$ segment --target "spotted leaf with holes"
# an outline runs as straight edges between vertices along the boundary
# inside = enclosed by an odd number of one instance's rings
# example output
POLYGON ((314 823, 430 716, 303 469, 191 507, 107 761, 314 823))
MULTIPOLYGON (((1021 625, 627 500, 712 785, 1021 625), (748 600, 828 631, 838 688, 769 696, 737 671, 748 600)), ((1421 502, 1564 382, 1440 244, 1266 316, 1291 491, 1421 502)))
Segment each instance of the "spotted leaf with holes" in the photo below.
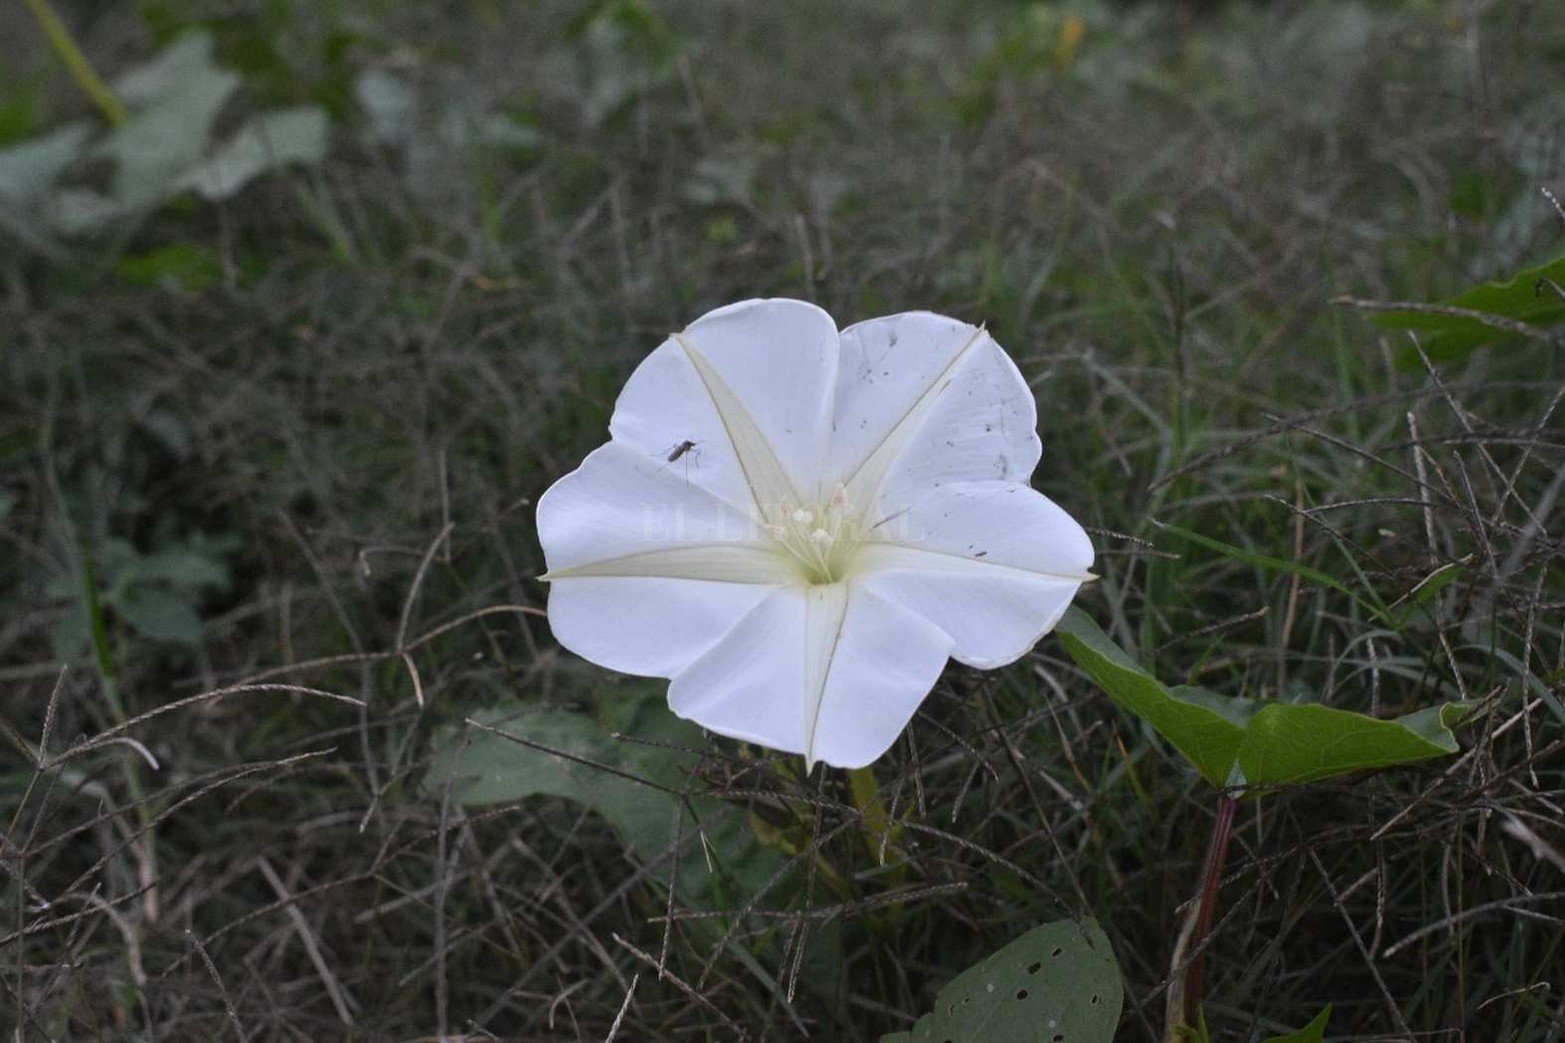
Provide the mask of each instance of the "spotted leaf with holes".
POLYGON ((1024 1043, 1111 1043, 1118 1022, 1123 998, 1121 975, 1109 941, 1095 921, 1060 920, 1036 927, 954 978, 938 993, 934 1010, 917 1021, 910 1030, 883 1036, 881 1043, 975 1043, 1000 1040, 1024 1043))

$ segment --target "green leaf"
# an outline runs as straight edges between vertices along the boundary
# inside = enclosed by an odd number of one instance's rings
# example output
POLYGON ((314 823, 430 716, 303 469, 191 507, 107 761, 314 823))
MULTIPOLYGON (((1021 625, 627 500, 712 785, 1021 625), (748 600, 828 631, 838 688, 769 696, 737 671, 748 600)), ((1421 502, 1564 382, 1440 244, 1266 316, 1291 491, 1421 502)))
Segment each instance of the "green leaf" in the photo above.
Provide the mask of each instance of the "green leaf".
POLYGON ((129 106, 140 107, 152 104, 159 99, 180 91, 215 67, 213 60, 214 41, 210 33, 201 29, 192 29, 183 33, 165 47, 151 60, 133 68, 115 81, 114 88, 119 98, 129 106))
POLYGON ((1269 1037, 1262 1043, 1321 1043, 1325 1029, 1332 1011, 1332 1005, 1328 1004, 1309 1024, 1295 1032, 1269 1037))
MULTIPOLYGON (((220 112, 241 83, 238 75, 213 63, 213 38, 201 30, 186 33, 149 62, 119 79, 115 89, 129 107, 129 117, 87 151, 84 128, 68 127, 19 154, 0 153, 0 204, 7 204, 17 184, 47 187, 81 156, 100 156, 113 162, 109 193, 79 186, 61 187, 37 208, 63 233, 89 232, 158 205, 189 189, 212 201, 228 198, 260 175, 290 164, 319 162, 327 146, 326 111, 313 105, 264 113, 247 122, 231 140, 215 148, 212 137, 220 112)), ((12 212, 17 206, 0 206, 0 222, 26 232, 12 212)), ((30 240, 48 246, 34 229, 30 240)))
MULTIPOLYGON (((782 863, 759 843, 739 810, 709 797, 680 798, 697 756, 677 747, 698 748, 704 743, 699 730, 669 713, 660 691, 647 689, 639 693, 615 691, 602 720, 577 711, 531 707, 515 702, 473 715, 473 720, 497 730, 449 727, 436 734, 432 764, 425 778, 425 791, 438 797, 450 779, 452 799, 467 806, 505 803, 537 796, 555 796, 593 809, 613 827, 637 861, 648 862, 666 853, 678 841, 683 844, 676 885, 682 899, 694 905, 711 905, 728 889, 751 896, 765 886, 782 863)), ((651 879, 667 881, 666 868, 651 879)))
POLYGON ((160 586, 140 585, 124 589, 108 599, 125 622, 145 637, 197 645, 201 641, 202 624, 189 596, 160 586))
POLYGON ((1111 1043, 1118 1023, 1123 999, 1122 977, 1107 937, 1094 921, 1062 920, 1033 928, 983 961, 965 970, 938 992, 933 1011, 918 1020, 910 1030, 882 1036, 881 1043, 974 1043, 1005 1040, 1041 1040, 1047 1043, 1111 1043))
POLYGON ((0 150, 0 201, 21 204, 41 197, 79 156, 84 149, 89 133, 88 125, 72 122, 42 136, 0 150))
POLYGON ((680 40, 647 0, 602 0, 592 5, 577 27, 579 47, 574 63, 583 82, 579 84, 584 111, 590 123, 599 126, 634 99, 675 77, 674 61, 680 49, 680 40))
MULTIPOLYGON (((1482 283, 1440 303, 1445 305, 1519 321, 1535 326, 1545 326, 1565 320, 1565 301, 1547 285, 1546 280, 1565 287, 1565 256, 1542 265, 1521 271, 1507 281, 1482 283)), ((1515 334, 1467 317, 1394 310, 1377 314, 1372 320, 1381 327, 1419 331, 1424 334, 1422 347, 1431 360, 1442 361, 1461 358, 1476 348, 1512 339, 1515 334)), ((1398 361, 1404 365, 1417 365, 1417 352, 1409 346, 1401 351, 1398 361)))
POLYGON ((1236 760, 1249 705, 1186 686, 1172 690, 1164 686, 1108 638, 1092 619, 1078 609, 1070 608, 1055 630, 1071 658, 1119 705, 1145 720, 1163 737, 1183 753, 1202 776, 1215 785, 1224 785, 1236 760))
POLYGON ((122 258, 115 267, 122 278, 135 285, 146 287, 170 287, 192 292, 205 288, 221 278, 222 271, 218 261, 211 250, 194 244, 181 243, 122 258))
POLYGON ((8 231, 27 245, 46 254, 58 256, 59 248, 52 238, 49 223, 51 208, 47 206, 47 193, 64 173, 84 152, 90 131, 85 123, 71 123, 42 136, 0 150, 0 230, 8 231))
POLYGON ((43 92, 41 83, 36 78, 28 82, 12 82, 0 98, 0 146, 9 145, 22 141, 39 129, 42 114, 40 103, 43 92))
POLYGON ((1166 687, 1112 642, 1087 615, 1072 607, 1056 628, 1067 653, 1118 705, 1142 718, 1190 760, 1198 772, 1214 785, 1274 786, 1315 781, 1351 772, 1407 764, 1457 752, 1458 744, 1450 729, 1466 714, 1467 704, 1448 702, 1391 721, 1314 704, 1279 703, 1230 698, 1192 686, 1166 687))
POLYGON ((536 150, 543 144, 543 137, 537 128, 523 120, 504 114, 496 113, 484 116, 476 121, 476 133, 483 142, 494 147, 518 153, 528 153, 536 150))
POLYGON ((226 563, 191 547, 177 546, 160 550, 151 554, 137 555, 115 569, 113 578, 116 585, 132 586, 150 582, 159 582, 189 590, 204 588, 225 589, 231 580, 226 563))
POLYGON ((355 95, 360 107, 368 118, 371 136, 378 142, 389 144, 404 144, 411 139, 417 110, 417 100, 412 88, 403 80, 381 69, 369 69, 359 75, 355 82, 355 95))
POLYGON ((109 224, 126 216, 130 210, 114 198, 91 189, 63 188, 48 201, 47 215, 51 224, 60 232, 71 234, 87 232, 109 224))
POLYGON ((555 755, 486 731, 452 732, 436 743, 436 763, 428 775, 428 787, 436 791, 448 774, 453 779, 452 798, 467 806, 501 803, 542 795, 561 797, 594 808, 618 830, 633 853, 644 860, 660 853, 669 832, 664 823, 674 811, 674 798, 659 788, 668 781, 666 772, 643 773, 637 757, 617 748, 598 721, 576 711, 507 706, 476 713, 473 720, 567 756, 555 755), (581 762, 599 763, 646 781, 639 782, 581 762))
POLYGON ((113 195, 117 206, 125 212, 163 200, 182 176, 202 163, 217 115, 239 84, 238 76, 211 64, 212 41, 207 33, 192 33, 182 38, 151 63, 123 78, 117 86, 123 99, 140 106, 98 146, 98 151, 114 160, 113 195))
POLYGON ((1404 626, 1413 622, 1421 615, 1430 613, 1429 605, 1449 584, 1460 576, 1467 559, 1443 564, 1434 570, 1388 608, 1387 612, 1399 624, 1404 626))
POLYGON ((192 187, 209 201, 228 199, 261 174, 292 164, 316 164, 324 157, 327 141, 327 118, 324 110, 315 105, 264 113, 249 122, 235 137, 208 160, 191 169, 178 179, 175 188, 192 187))
POLYGON ((1460 748, 1449 728, 1464 716, 1467 706, 1455 703, 1438 705, 1392 721, 1319 705, 1272 703, 1259 710, 1246 725, 1238 754, 1238 767, 1247 785, 1266 786, 1307 783, 1356 771, 1407 764, 1455 753, 1460 748))

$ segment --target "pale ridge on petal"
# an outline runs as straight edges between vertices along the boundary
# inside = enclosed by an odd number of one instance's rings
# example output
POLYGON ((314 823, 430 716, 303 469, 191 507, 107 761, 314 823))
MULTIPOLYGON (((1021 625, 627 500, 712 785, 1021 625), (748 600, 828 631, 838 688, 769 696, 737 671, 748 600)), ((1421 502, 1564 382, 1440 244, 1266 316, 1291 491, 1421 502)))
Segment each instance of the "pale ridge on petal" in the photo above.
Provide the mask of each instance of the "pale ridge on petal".
POLYGON ((950 655, 959 662, 982 669, 996 668, 1019 659, 1055 626, 1079 588, 1080 582, 1013 569, 999 574, 977 575, 970 572, 923 569, 901 569, 867 574, 861 583, 888 602, 916 615, 945 633, 951 643, 950 655))
POLYGON ((986 329, 981 326, 974 328, 966 343, 955 353, 949 363, 936 375, 891 428, 883 440, 844 482, 851 500, 865 507, 873 503, 889 470, 934 402, 950 383, 957 370, 973 350, 987 335, 986 329))
POLYGON ((1094 555, 1090 540, 1077 522, 1044 495, 1020 483, 981 481, 945 485, 905 511, 885 540, 860 548, 855 579, 874 589, 892 603, 912 611, 944 630, 953 640, 952 657, 968 665, 986 669, 1003 665, 1025 654, 1056 623, 1081 585, 1089 580, 1094 555))
POLYGON ((673 547, 717 544, 756 545, 767 538, 748 507, 738 508, 710 490, 685 481, 663 466, 621 443, 611 441, 593 451, 576 470, 556 481, 541 497, 534 515, 546 560, 555 573, 601 561, 673 547))
POLYGON ((617 399, 609 427, 612 441, 626 445, 655 462, 658 470, 679 476, 682 480, 705 489, 743 514, 753 514, 753 494, 704 382, 682 347, 670 336, 637 366, 617 399), (675 461, 667 458, 677 453, 675 461))
POLYGON ((787 584, 797 579, 794 571, 771 546, 758 544, 712 543, 664 548, 615 557, 550 571, 539 578, 545 581, 586 577, 652 577, 769 585, 787 584))
POLYGON ((849 602, 818 718, 812 749, 816 759, 839 768, 859 768, 871 763, 891 746, 935 685, 953 649, 953 639, 940 627, 862 583, 851 584, 849 602))
POLYGON ((688 339, 676 333, 673 338, 685 353, 706 387, 737 456, 755 502, 758 517, 764 517, 768 509, 787 503, 798 504, 801 498, 769 442, 749 412, 710 363, 688 339))
POLYGON ((837 649, 847 608, 848 592, 846 584, 834 583, 808 587, 806 594, 804 722, 806 770, 812 770, 815 762, 816 734, 828 680, 837 649))
POLYGON ((982 559, 951 552, 888 542, 868 544, 861 548, 855 563, 855 571, 860 574, 898 569, 956 572, 977 575, 988 573, 992 575, 1016 574, 1086 583, 1098 577, 1090 571, 1072 572, 1053 571, 982 559))
MULTIPOLYGON (((775 588, 745 614, 738 616, 724 636, 672 677, 668 692, 669 707, 678 716, 696 722, 709 731, 791 753, 803 753, 807 747, 799 703, 805 679, 802 651, 805 645, 806 599, 804 587, 775 588)), ((752 591, 759 588, 733 587, 734 591, 752 591)))

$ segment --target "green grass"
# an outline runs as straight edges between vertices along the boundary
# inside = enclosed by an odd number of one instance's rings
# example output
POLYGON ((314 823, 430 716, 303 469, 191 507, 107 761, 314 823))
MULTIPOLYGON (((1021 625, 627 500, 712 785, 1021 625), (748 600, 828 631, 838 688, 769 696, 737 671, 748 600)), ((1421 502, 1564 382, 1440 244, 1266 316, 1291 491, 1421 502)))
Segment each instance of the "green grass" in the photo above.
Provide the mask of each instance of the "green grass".
MULTIPOLYGON (((916 307, 986 322, 1037 390, 1045 455, 1034 483, 1094 529, 1102 578, 1079 603, 1160 677, 1257 699, 1311 700, 1390 717, 1448 698, 1486 700, 1456 759, 1255 800, 1241 809, 1205 977, 1214 1038, 1243 1041, 1302 1025, 1332 1002, 1332 1039, 1563 1040, 1565 828, 1561 357, 1539 344, 1502 344, 1430 371, 1396 365, 1407 339, 1328 303, 1334 296, 1427 301, 1559 253, 1565 229, 1538 189, 1565 189, 1560 102, 1565 23, 1549 4, 1100 5, 822 3, 625 5, 584 35, 583 4, 404 6, 253 4, 213 24, 253 106, 317 99, 338 115, 327 165, 261 181, 224 205, 178 204, 56 260, 0 244, 0 590, 0 709, 17 742, 0 747, 6 911, 0 921, 0 1009, 21 1040, 603 1040, 636 983, 616 1039, 877 1039, 926 1011, 939 986, 1034 923, 1090 912, 1111 937, 1128 982, 1122 1040, 1158 1040, 1176 933, 1194 889, 1216 799, 1170 748, 1107 701, 1048 638, 1025 661, 991 674, 953 667, 874 776, 899 832, 881 863, 842 771, 802 780, 799 763, 711 739, 689 787, 719 797, 789 867, 764 898, 724 890, 716 918, 667 899, 671 860, 634 861, 602 819, 554 797, 465 810, 424 780, 436 732, 504 699, 569 710, 622 704, 645 690, 558 650, 548 632, 530 502, 601 440, 617 389, 646 351, 707 308, 748 296, 804 296, 845 322, 916 307), (467 98, 537 128, 541 144, 400 152, 367 144, 343 68, 407 69, 429 99, 467 98), (70 637, 88 559, 106 592, 119 545, 142 558, 195 549, 228 574, 186 596, 203 624, 198 644, 148 639, 102 598, 98 647, 70 637), (122 744, 67 751, 116 726, 105 677, 131 717, 263 675, 277 688, 202 697, 129 729, 159 766, 122 744), (1376 614, 1453 561, 1458 577, 1395 627, 1376 614), (1087 20, 1079 51, 1063 63, 1057 35, 1068 11, 1087 20)), ((0 15, 0 37, 29 41, 0 79, 6 139, 89 112, 17 8, 0 15)), ((111 75, 207 6, 156 4, 149 20, 62 5, 88 56, 111 75)))

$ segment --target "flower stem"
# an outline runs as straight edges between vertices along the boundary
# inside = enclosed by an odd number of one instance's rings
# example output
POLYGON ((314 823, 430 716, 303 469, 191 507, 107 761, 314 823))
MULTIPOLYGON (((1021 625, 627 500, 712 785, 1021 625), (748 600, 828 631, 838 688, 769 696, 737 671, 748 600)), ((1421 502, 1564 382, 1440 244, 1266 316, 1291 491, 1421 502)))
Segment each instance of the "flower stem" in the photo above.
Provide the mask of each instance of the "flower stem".
POLYGON ((1175 978, 1170 990, 1167 1011, 1167 1039, 1174 1042, 1185 1038, 1184 1028, 1193 1028, 1199 1024, 1203 982, 1204 949, 1215 917, 1218 896, 1239 801, 1238 793, 1225 790, 1220 794, 1217 816, 1209 836, 1196 905, 1176 945, 1173 961, 1175 978), (1185 964, 1181 975, 1180 964, 1185 964))
POLYGON ((124 105, 93 68, 73 39, 68 29, 47 0, 24 0, 48 41, 77 85, 93 102, 112 126, 119 126, 127 118, 124 105))

